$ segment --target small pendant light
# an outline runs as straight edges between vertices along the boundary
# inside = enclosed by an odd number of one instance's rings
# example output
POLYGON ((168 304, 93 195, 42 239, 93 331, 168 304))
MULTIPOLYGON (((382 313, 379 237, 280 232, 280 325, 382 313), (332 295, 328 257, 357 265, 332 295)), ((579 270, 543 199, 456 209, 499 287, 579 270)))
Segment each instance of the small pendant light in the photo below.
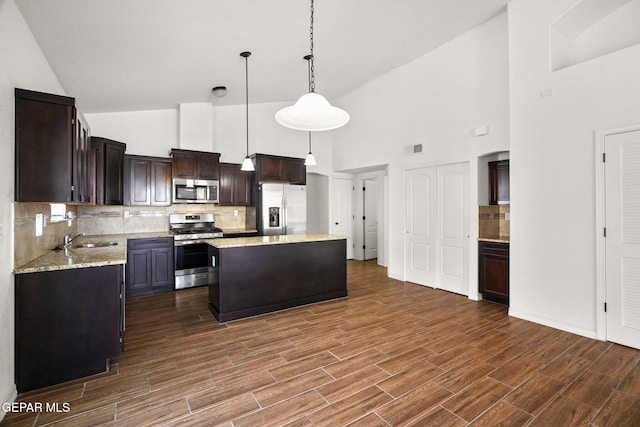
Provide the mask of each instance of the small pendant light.
POLYGON ((340 127, 344 125, 349 121, 350 117, 348 113, 341 109, 333 106, 321 95, 315 92, 314 66, 313 48, 314 49, 313 31, 314 17, 314 1, 311 0, 310 39, 310 50, 311 54, 310 63, 311 76, 309 92, 299 98, 297 102, 292 106, 280 110, 276 113, 275 118, 278 123, 286 127, 298 130, 315 131, 332 130, 340 127))
MULTIPOLYGON (((308 131, 309 149, 308 155, 306 156, 305 163, 304 161, 305 166, 315 166, 316 162, 315 158, 312 153, 311 148, 311 131, 308 131)), ((308 61, 308 69, 309 89, 311 86, 311 70, 310 61, 312 57, 312 55, 306 55, 302 58, 308 61)))
POLYGON ((304 162, 305 166, 314 166, 317 164, 314 156, 311 151, 311 131, 308 132, 309 138, 309 151, 304 162))
POLYGON ((240 53, 240 57, 241 56, 245 58, 245 69, 246 105, 246 156, 242 164, 241 169, 243 171, 254 171, 255 168, 252 161, 249 156, 249 119, 248 86, 248 58, 252 53, 247 51, 240 53))

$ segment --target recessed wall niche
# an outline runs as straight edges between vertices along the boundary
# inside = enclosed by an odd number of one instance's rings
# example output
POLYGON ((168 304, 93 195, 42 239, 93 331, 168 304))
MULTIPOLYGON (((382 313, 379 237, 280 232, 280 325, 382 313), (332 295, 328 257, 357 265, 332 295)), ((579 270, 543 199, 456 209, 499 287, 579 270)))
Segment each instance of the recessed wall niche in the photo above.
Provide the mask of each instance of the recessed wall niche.
POLYGON ((640 15, 640 0, 582 0, 550 26, 550 45, 551 71, 555 71, 599 57, 640 43, 640 27, 637 20, 640 15))

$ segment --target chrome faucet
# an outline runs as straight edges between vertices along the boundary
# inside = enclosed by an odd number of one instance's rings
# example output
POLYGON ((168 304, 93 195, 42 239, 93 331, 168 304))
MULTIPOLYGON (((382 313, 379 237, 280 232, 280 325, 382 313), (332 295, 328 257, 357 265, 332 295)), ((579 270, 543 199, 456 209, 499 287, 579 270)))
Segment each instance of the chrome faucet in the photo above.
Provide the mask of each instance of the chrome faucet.
POLYGON ((84 236, 84 233, 78 233, 74 235, 74 232, 72 232, 64 236, 64 246, 65 248, 69 246, 73 240, 75 240, 77 237, 84 236))

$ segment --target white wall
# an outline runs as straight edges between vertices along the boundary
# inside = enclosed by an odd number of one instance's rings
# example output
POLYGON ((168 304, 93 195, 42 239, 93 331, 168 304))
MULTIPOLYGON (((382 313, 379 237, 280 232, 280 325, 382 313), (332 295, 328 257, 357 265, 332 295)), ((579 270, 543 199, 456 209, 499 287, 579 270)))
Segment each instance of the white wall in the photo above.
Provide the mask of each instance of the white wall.
POLYGON ((307 233, 329 233, 329 212, 328 208, 329 204, 329 176, 313 173, 308 173, 307 178, 307 233))
POLYGON ((129 154, 168 157, 171 148, 179 148, 178 121, 178 109, 160 110, 129 112, 97 113, 84 114, 91 128, 92 135, 112 139, 127 144, 126 153, 129 154))
POLYGON ((595 167, 594 130, 640 123, 640 45, 635 46, 554 72, 550 72, 549 55, 549 26, 575 4, 575 0, 514 0, 509 5, 509 33, 511 112, 511 144, 510 163, 511 203, 510 314, 588 336, 596 336, 596 276, 595 167))
MULTIPOLYGON (((198 103, 196 104, 181 104, 180 109, 148 111, 101 113, 85 114, 86 118, 90 125, 93 135, 110 138, 127 144, 126 154, 134 154, 167 157, 171 148, 179 148, 219 152, 222 162, 241 163, 246 154, 246 105, 224 106, 198 103)), ((308 133, 289 129, 276 123, 274 118, 275 112, 287 105, 280 103, 268 103, 264 104, 249 104, 249 154, 262 153, 304 158, 308 152, 308 133)), ((317 132, 312 135, 312 149, 317 161, 317 166, 308 167, 306 171, 328 175, 332 169, 331 140, 331 132, 317 132)))
POLYGON ((485 153, 509 150, 507 15, 503 14, 408 64, 379 77, 337 100, 336 104, 351 114, 351 122, 343 128, 334 131, 334 170, 343 171, 388 163, 389 207, 389 248, 388 271, 391 277, 404 279, 404 168, 417 165, 432 165, 471 160, 471 200, 470 273, 473 281, 469 287, 477 291, 477 246, 474 241, 477 236, 477 157, 485 153), (423 144, 422 154, 405 157, 405 147, 419 143, 423 144), (489 135, 474 138, 473 129, 489 125, 489 135))
MULTIPOLYGON (((13 0, 0 0, 0 403, 12 401, 15 397, 14 366, 14 278, 12 273, 14 255, 12 202, 14 198, 14 152, 15 112, 14 87, 65 95, 64 91, 23 19, 13 0)), ((4 412, 0 410, 0 421, 4 416, 4 412)))

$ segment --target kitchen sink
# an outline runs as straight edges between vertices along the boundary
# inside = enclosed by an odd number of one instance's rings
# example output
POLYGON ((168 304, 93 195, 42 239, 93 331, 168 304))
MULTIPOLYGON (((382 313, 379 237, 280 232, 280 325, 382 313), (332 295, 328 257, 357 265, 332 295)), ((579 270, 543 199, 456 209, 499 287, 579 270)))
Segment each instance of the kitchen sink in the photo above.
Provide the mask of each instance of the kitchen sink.
POLYGON ((103 241, 99 242, 89 242, 77 244, 72 245, 72 248, 98 248, 103 247, 114 246, 118 245, 118 241, 103 241))

